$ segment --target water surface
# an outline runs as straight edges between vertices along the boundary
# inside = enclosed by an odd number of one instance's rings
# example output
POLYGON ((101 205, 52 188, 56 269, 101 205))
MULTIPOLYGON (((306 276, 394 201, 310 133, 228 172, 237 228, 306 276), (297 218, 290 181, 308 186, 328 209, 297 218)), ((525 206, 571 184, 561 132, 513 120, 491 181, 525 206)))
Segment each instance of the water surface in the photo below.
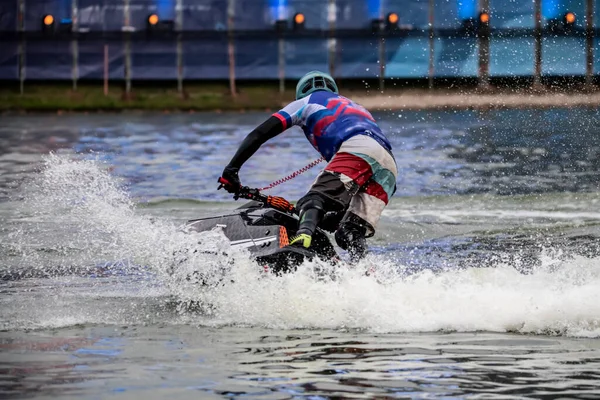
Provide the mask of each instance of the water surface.
MULTIPOLYGON (((130 114, 2 116, 0 130, 0 392, 4 397, 149 398, 385 398, 596 398, 600 392, 598 372, 600 325, 600 262, 598 257, 600 124, 598 111, 589 109, 474 112, 397 112, 375 115, 392 141, 400 172, 398 191, 385 211, 367 260, 353 268, 330 270, 322 262, 307 263, 296 273, 280 278, 267 275, 241 251, 233 250, 217 232, 191 237, 179 229, 186 220, 225 212, 239 205, 215 187, 217 178, 239 143, 268 114, 130 114), (214 286, 203 287, 189 277, 199 272, 214 279, 214 286), (227 270, 227 284, 216 284, 227 270)), ((241 169, 242 183, 261 188, 319 157, 299 131, 291 130, 269 142, 241 169)), ((294 200, 303 195, 320 169, 316 168, 268 192, 294 200)))

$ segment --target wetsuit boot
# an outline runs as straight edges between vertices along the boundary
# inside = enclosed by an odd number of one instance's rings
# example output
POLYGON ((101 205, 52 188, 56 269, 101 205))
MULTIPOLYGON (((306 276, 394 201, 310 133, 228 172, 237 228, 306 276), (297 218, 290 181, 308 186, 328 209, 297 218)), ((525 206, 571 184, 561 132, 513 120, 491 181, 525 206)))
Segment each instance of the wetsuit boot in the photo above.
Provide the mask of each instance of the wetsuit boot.
POLYGON ((306 207, 301 210, 299 227, 296 236, 291 240, 290 245, 293 246, 300 246, 306 248, 310 247, 312 240, 312 236, 324 214, 323 209, 314 207, 306 207))

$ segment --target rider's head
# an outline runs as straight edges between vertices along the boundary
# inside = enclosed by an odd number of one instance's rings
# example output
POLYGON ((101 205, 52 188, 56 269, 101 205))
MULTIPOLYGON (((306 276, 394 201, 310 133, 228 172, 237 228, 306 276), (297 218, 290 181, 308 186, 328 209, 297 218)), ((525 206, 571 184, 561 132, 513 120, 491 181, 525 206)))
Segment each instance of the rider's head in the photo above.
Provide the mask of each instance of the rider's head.
POLYGON ((297 100, 305 97, 316 91, 323 90, 338 94, 338 88, 336 82, 329 74, 318 71, 311 71, 302 77, 299 81, 296 87, 296 98, 297 100))

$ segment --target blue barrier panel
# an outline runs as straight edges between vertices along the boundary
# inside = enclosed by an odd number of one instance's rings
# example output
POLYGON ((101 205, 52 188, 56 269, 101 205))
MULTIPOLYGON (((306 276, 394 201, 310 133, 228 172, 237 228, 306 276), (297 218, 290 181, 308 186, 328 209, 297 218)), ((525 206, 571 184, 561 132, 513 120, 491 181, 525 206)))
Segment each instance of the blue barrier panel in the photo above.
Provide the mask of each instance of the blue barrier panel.
POLYGON ((227 79, 229 75, 227 44, 227 40, 207 39, 200 41, 184 41, 182 45, 183 47, 183 75, 185 79, 227 79))
POLYGON ((11 0, 12 1, 0 1, 0 31, 17 31, 17 10, 18 12, 17 4, 18 4, 16 0, 15 1, 11 0))
POLYGON ((471 20, 477 18, 479 11, 479 6, 477 0, 457 0, 456 2, 458 10, 458 17, 461 21, 464 20, 471 20))
MULTIPOLYGON (((327 40, 307 38, 294 38, 296 39, 286 41, 286 67, 285 72, 287 78, 294 79, 299 78, 311 70, 317 70, 328 71, 328 53, 327 40)), ((335 75, 340 76, 338 68, 335 75)))
POLYGON ((78 9, 79 25, 96 32, 101 31, 120 31, 125 24, 124 19, 124 11, 123 0, 78 0, 78 9))
POLYGON ((267 78, 274 79, 278 79, 278 42, 275 38, 270 40, 266 39, 260 40, 244 39, 236 42, 236 77, 243 79, 262 79, 267 78))
POLYGON ((356 28, 366 28, 370 26, 370 21, 378 16, 378 4, 373 3, 379 3, 379 0, 340 0, 337 2, 336 13, 336 27, 343 29, 356 28))
POLYGON ((542 37, 542 75, 555 76, 581 75, 585 74, 586 57, 585 42, 585 38, 568 36, 561 36, 557 37, 542 37))
POLYGON ((184 31, 201 31, 212 30, 225 31, 227 28, 227 0, 183 0, 183 7, 181 11, 182 15, 182 25, 184 31))
POLYGON ((594 50, 593 48, 594 60, 593 73, 597 76, 600 72, 600 38, 596 37, 594 40, 594 50))
POLYGON ((534 72, 534 37, 506 37, 508 38, 493 37, 490 41, 490 76, 511 77, 532 76, 534 72))
POLYGON ((493 28, 534 28, 534 4, 532 0, 490 0, 490 26, 493 28))
POLYGON ((131 45, 132 62, 131 60, 132 79, 141 79, 145 80, 158 79, 177 79, 177 63, 176 44, 175 40, 156 40, 154 41, 134 41, 131 45))
POLYGON ((459 10, 457 4, 458 1, 462 2, 462 0, 434 0, 434 22, 433 27, 442 29, 457 28, 461 25, 461 20, 459 16, 459 10))
MULTIPOLYGON (((270 29, 273 27, 273 20, 269 10, 269 0, 236 0, 235 7, 235 13, 234 24, 236 29, 245 30, 270 29)), ((219 0, 216 2, 226 3, 228 0, 219 0)), ((225 6, 221 5, 222 10, 227 8, 225 6)))
POLYGON ((73 62, 70 42, 66 41, 54 41, 47 40, 43 41, 28 41, 25 53, 25 72, 27 80, 70 80, 72 77, 72 68, 73 62))
MULTIPOLYGON (((87 40, 79 42, 79 77, 83 79, 97 79, 99 80, 104 78, 104 50, 105 42, 99 40, 87 40)), ((106 42, 108 49, 108 73, 109 79, 124 79, 124 46, 123 42, 119 40, 106 42)))
MULTIPOLYGON (((295 79, 309 69, 329 69, 329 54, 327 32, 330 14, 328 0, 236 0, 233 22, 237 30, 264 30, 262 37, 248 37, 238 32, 235 43, 236 76, 242 79, 277 79, 279 75, 279 45, 273 22, 279 18, 287 18, 289 30, 285 42, 285 77, 295 79), (305 13, 305 28, 324 30, 322 38, 294 36, 291 20, 295 12, 305 13)), ((377 78, 380 72, 378 39, 370 33, 371 21, 390 12, 398 12, 400 28, 420 30, 404 38, 398 36, 386 38, 385 55, 385 76, 391 78, 427 78, 429 68, 429 44, 427 36, 429 25, 429 2, 422 0, 336 0, 335 24, 338 29, 364 29, 364 35, 338 37, 335 64, 335 75, 344 78, 377 78)), ((439 77, 471 77, 478 75, 478 45, 476 37, 468 37, 457 31, 451 33, 437 31, 434 48, 434 76, 439 77)), ((490 76, 529 76, 533 74, 533 31, 528 37, 521 32, 504 34, 493 33, 490 42, 490 76)), ((184 77, 188 79, 225 79, 230 74, 226 39, 188 37, 184 41, 184 77)), ((71 79, 72 58, 69 39, 54 40, 50 36, 42 40, 27 38, 26 75, 28 79, 71 79)), ((132 39, 132 79, 175 79, 177 75, 177 60, 175 39, 132 39)), ((574 36, 551 36, 545 32, 542 47, 542 74, 547 75, 585 75, 586 40, 581 33, 574 36)), ((121 31, 126 22, 124 0, 78 0, 79 25, 94 32, 121 31)), ((183 31, 223 31, 227 29, 228 0, 182 0, 183 31)), ((529 0, 490 0, 491 29, 533 29, 533 2, 529 0)), ((27 31, 40 32, 44 14, 52 14, 57 22, 71 15, 72 0, 26 0, 24 23, 27 31)), ((176 0, 130 0, 131 25, 139 32, 146 31, 148 15, 156 13, 163 19, 176 19, 176 0)), ((79 73, 82 78, 101 79, 104 72, 103 42, 98 37, 79 40, 79 73)), ((479 7, 461 0, 434 0, 434 27, 438 29, 456 29, 461 27, 461 19, 479 7)), ((544 25, 552 17, 562 18, 566 11, 573 11, 577 17, 575 25, 578 30, 585 28, 585 2, 572 0, 543 0, 544 25)), ((3 41, 0 53, 0 79, 18 79, 17 38, 3 41)), ((109 69, 111 79, 124 77, 124 45, 122 39, 114 38, 110 42, 109 69)), ((0 1, 0 30, 14 31, 16 27, 17 0, 0 1)), ((596 0, 595 27, 600 23, 600 1, 596 0)), ((595 42, 595 71, 599 70, 598 38, 595 42)))
MULTIPOLYGON (((0 47, 0 79, 7 80, 18 79, 18 64, 19 60, 18 51, 18 45, 16 41, 11 42, 3 42, 0 47)), ((13 32, 17 30, 17 1, 0 1, 0 31, 13 32)))
POLYGON ((374 37, 368 37, 366 38, 351 38, 338 40, 338 53, 337 57, 338 65, 336 69, 336 74, 341 77, 356 78, 374 78, 378 77, 380 72, 378 60, 379 54, 379 39, 374 37))
POLYGON ((16 42, 12 43, 2 43, 2 51, 0 51, 0 80, 9 80, 18 79, 18 61, 19 63, 18 45, 16 42))
POLYGON ((156 4, 156 14, 160 19, 167 20, 175 20, 176 14, 176 0, 154 0, 156 4))
POLYGON ((435 42, 435 49, 434 54, 435 58, 434 65, 434 77, 473 77, 478 75, 478 43, 476 38, 456 38, 438 38, 435 42))
POLYGON ((385 77, 415 78, 420 78, 427 77, 429 72, 429 39, 425 37, 420 37, 416 38, 410 38, 402 39, 390 38, 386 43, 386 60, 385 77))

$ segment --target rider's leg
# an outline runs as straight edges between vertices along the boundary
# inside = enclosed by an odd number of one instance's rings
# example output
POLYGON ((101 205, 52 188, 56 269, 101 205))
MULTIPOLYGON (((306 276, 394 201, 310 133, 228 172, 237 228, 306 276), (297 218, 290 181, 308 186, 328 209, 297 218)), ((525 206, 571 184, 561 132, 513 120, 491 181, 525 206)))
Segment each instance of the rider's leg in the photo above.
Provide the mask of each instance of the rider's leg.
POLYGON ((367 235, 372 236, 372 231, 374 234, 374 230, 371 224, 352 212, 347 212, 342 220, 338 229, 335 233, 336 242, 342 249, 347 250, 353 263, 357 262, 365 256, 367 252, 367 243, 366 241, 367 235))
POLYGON ((338 164, 340 158, 338 153, 326 168, 318 177, 308 193, 298 201, 297 207, 299 211, 300 220, 297 234, 290 243, 292 245, 300 245, 306 248, 310 247, 312 236, 326 212, 340 212, 346 210, 353 196, 359 188, 353 181, 345 183, 341 174, 331 170, 331 166, 335 160, 338 164))
POLYGON ((290 244, 293 245, 300 245, 306 248, 310 247, 312 236, 322 218, 325 213, 325 198, 318 193, 312 193, 310 192, 298 202, 299 214, 299 226, 296 235, 292 240, 290 244))

